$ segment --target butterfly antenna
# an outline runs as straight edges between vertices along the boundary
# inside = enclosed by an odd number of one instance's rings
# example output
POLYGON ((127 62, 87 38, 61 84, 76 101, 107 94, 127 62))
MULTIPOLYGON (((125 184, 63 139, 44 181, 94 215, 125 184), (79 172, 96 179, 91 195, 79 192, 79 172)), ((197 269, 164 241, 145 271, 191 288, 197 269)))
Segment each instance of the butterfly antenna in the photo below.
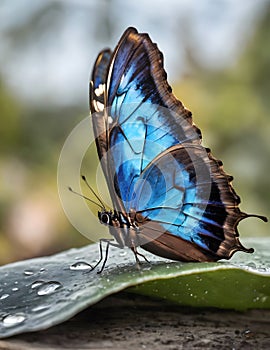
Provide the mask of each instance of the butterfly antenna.
POLYGON ((85 199, 101 208, 103 211, 104 207, 102 206, 98 203, 83 195, 82 194, 75 191, 70 187, 68 187, 69 191, 85 199))
POLYGON ((85 182, 87 186, 93 194, 97 199, 101 205, 104 210, 105 208, 105 206, 103 202, 102 201, 95 192, 89 184, 85 176, 83 175, 81 176, 83 181, 85 182))

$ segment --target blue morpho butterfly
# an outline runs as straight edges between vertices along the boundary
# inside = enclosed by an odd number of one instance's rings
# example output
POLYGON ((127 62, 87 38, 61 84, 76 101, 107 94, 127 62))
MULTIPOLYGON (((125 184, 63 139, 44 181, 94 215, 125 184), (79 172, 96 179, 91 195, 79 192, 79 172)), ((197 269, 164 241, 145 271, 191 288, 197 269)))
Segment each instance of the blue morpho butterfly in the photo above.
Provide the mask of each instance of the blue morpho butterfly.
POLYGON ((156 255, 174 260, 185 261, 216 261, 220 259, 228 259, 237 251, 252 253, 253 249, 247 249, 240 243, 237 225, 241 220, 250 216, 256 216, 267 222, 265 217, 243 213, 239 208, 240 199, 231 185, 233 178, 224 171, 220 160, 215 159, 208 148, 204 148, 201 143, 201 131, 192 123, 192 115, 172 93, 163 65, 163 55, 147 34, 139 34, 135 28, 127 28, 114 51, 106 49, 99 53, 95 63, 90 84, 90 104, 97 151, 108 186, 114 209, 107 210, 100 199, 101 209, 98 214, 100 222, 108 226, 114 240, 100 240, 100 249, 101 255, 98 264, 102 261, 102 242, 106 242, 106 253, 101 271, 104 267, 108 256, 109 245, 115 245, 121 248, 127 246, 131 248, 138 264, 138 256, 144 256, 137 251, 138 246, 156 255))

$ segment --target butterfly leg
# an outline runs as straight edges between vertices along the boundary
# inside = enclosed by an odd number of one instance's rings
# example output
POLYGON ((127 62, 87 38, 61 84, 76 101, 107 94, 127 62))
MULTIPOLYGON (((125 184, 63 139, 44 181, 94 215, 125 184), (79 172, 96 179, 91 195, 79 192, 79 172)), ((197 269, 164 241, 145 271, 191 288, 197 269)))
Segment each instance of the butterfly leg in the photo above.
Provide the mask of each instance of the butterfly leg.
POLYGON ((144 255, 138 252, 136 246, 132 246, 131 249, 133 252, 135 256, 136 261, 136 265, 137 269, 140 269, 141 262, 138 257, 139 256, 143 257, 144 259, 147 263, 151 263, 144 255))
POLYGON ((98 272, 97 270, 97 274, 99 274, 103 271, 106 264, 108 258, 109 248, 110 246, 114 246, 120 248, 120 247, 117 243, 113 243, 114 240, 112 239, 100 239, 99 241, 100 257, 97 263, 92 267, 91 271, 92 271, 102 262, 103 258, 103 248, 102 243, 106 243, 105 254, 104 260, 101 268, 98 272))

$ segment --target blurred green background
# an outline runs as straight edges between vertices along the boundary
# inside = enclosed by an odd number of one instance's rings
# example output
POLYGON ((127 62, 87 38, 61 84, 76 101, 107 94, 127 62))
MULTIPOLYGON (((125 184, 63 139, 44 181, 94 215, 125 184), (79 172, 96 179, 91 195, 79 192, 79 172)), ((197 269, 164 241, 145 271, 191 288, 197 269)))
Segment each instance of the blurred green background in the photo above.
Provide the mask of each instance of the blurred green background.
MULTIPOLYGON (((71 131, 88 113, 88 80, 97 53, 105 46, 114 47, 125 28, 132 25, 142 32, 148 32, 163 53, 169 81, 176 95, 193 113, 194 121, 202 129, 204 145, 210 147, 216 157, 223 160, 226 171, 234 176, 234 186, 242 200, 241 209, 249 213, 256 213, 270 217, 270 15, 270 0, 249 0, 236 2, 231 0, 173 1, 137 1, 133 3, 122 0, 59 1, 1 0, 0 5, 0 117, 0 264, 30 257, 53 253, 71 247, 89 243, 68 221, 62 209, 57 190, 57 162, 64 142, 71 131)), ((269 225, 254 219, 250 219, 240 224, 241 236, 265 236, 269 234, 269 225)), ((100 228, 97 220, 91 224, 96 231, 100 228)), ((86 175, 92 180, 91 165, 86 175)))

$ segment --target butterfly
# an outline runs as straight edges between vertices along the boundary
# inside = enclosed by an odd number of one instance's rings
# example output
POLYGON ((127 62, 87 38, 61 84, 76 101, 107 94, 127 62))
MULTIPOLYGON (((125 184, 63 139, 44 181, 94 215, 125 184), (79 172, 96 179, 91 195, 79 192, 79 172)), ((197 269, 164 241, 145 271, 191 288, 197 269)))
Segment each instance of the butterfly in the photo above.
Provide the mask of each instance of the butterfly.
POLYGON ((109 246, 130 247, 134 253, 137 263, 139 263, 139 256, 144 256, 138 251, 138 247, 164 258, 181 261, 216 261, 220 259, 229 259, 237 250, 252 254, 253 248, 247 249, 240 242, 237 226, 240 221, 253 215, 267 222, 264 216, 246 214, 239 209, 240 198, 232 187, 233 178, 224 171, 222 162, 214 157, 209 148, 203 147, 201 132, 193 122, 191 113, 173 94, 163 66, 163 55, 147 34, 140 33, 134 28, 130 27, 124 33, 114 51, 106 49, 100 52, 95 62, 90 83, 90 109, 97 150, 113 204, 113 210, 106 210, 102 200, 98 216, 101 223, 108 226, 114 241, 100 239, 101 256, 98 265, 102 260, 102 241, 107 243, 106 254, 101 270, 105 267, 109 246))

